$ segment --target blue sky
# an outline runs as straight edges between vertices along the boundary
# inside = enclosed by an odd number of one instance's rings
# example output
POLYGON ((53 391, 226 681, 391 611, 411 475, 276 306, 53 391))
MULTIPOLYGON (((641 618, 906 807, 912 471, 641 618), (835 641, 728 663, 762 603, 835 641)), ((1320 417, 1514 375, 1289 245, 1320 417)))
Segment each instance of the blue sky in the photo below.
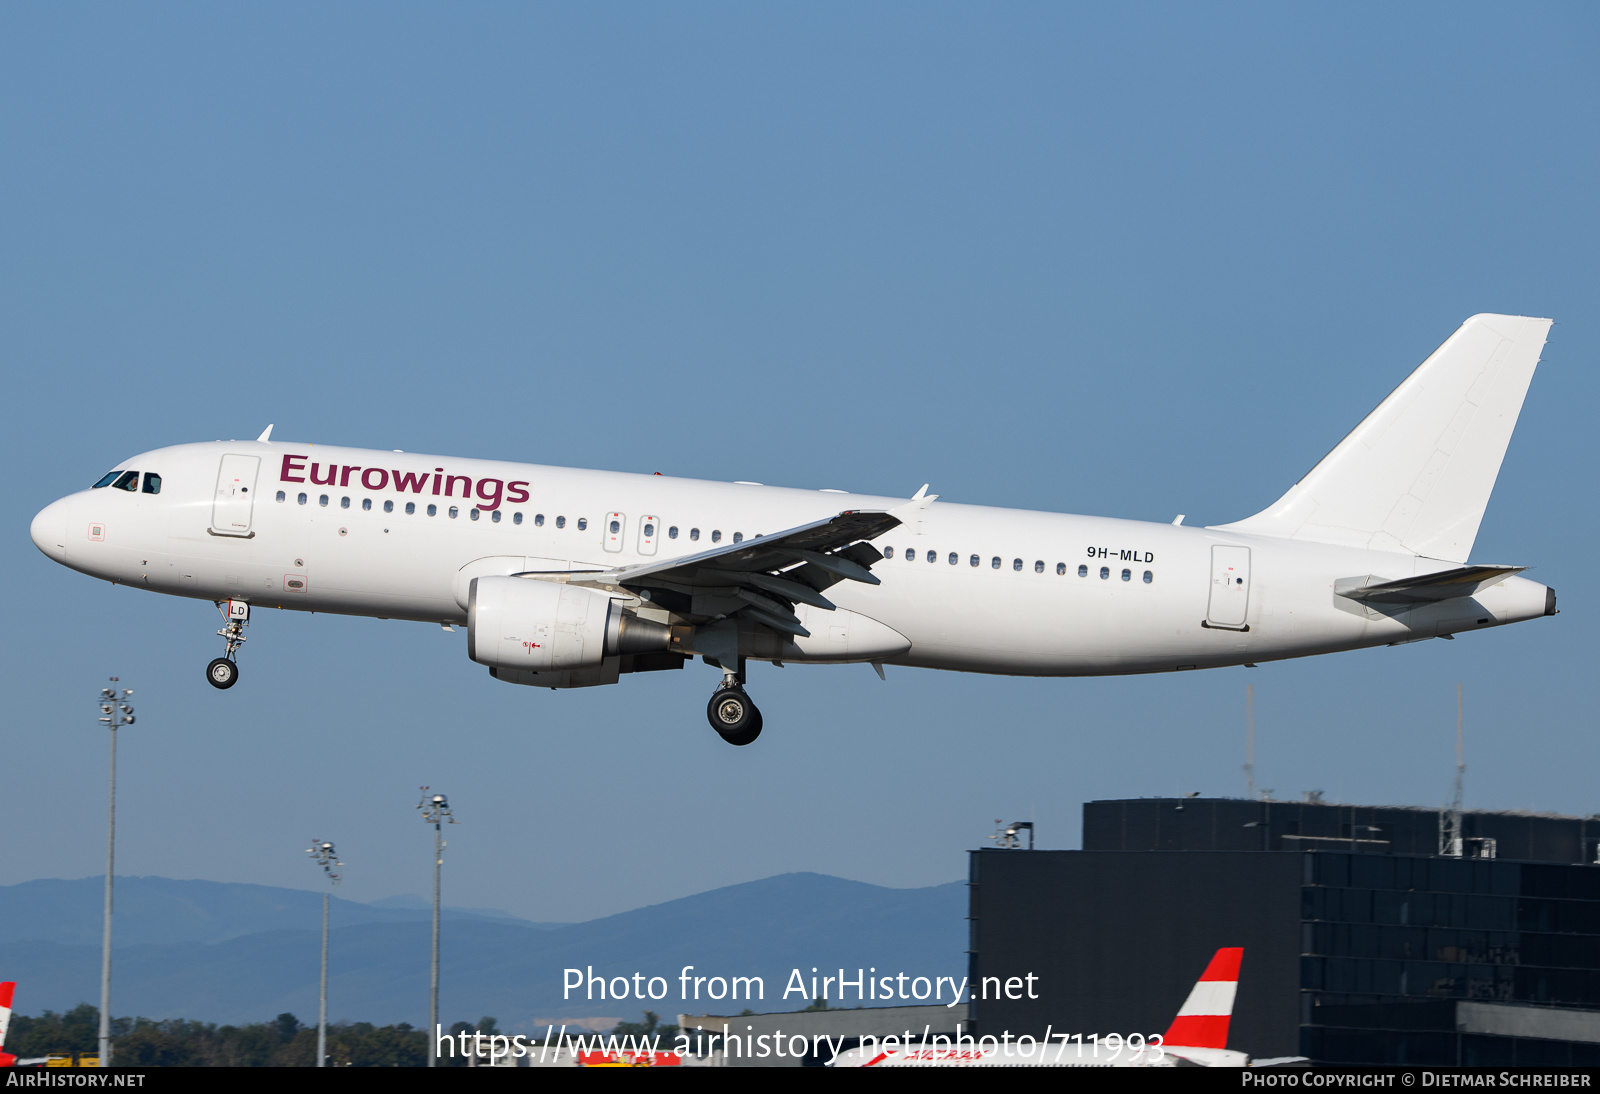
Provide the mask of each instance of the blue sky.
POLYGON ((1593 571, 1597 299, 1597 11, 1592 6, 1167 4, 33 5, 0 8, 0 328, 8 603, 0 647, 10 831, 0 882, 98 873, 103 861, 104 741, 91 700, 109 674, 135 687, 140 722, 123 738, 119 872, 314 887, 320 876, 301 852, 313 835, 338 841, 354 900, 427 889, 429 840, 412 807, 424 782, 456 803, 446 875, 450 900, 552 921, 585 918, 789 870, 813 870, 898 887, 951 881, 999 818, 1036 818, 1042 846, 1075 846, 1083 799, 1190 791, 1243 793, 1244 685, 1255 684, 1260 785, 1362 802, 1436 804, 1450 793, 1457 681, 1466 681, 1470 806, 1594 812, 1593 571), (703 723, 714 672, 701 666, 572 694, 499 685, 438 627, 269 612, 253 622, 238 689, 217 694, 201 678, 220 645, 211 606, 107 586, 49 563, 27 539, 32 513, 135 452, 183 441, 255 436, 270 421, 285 439, 908 495, 924 482, 949 500, 1196 523, 1239 519, 1276 499, 1468 315, 1484 310, 1556 318, 1474 557, 1521 564, 1560 593, 1562 616, 1456 640, 1200 674, 1108 680, 1022 680, 864 668, 756 667, 750 684, 768 723, 758 747, 730 750, 703 723))

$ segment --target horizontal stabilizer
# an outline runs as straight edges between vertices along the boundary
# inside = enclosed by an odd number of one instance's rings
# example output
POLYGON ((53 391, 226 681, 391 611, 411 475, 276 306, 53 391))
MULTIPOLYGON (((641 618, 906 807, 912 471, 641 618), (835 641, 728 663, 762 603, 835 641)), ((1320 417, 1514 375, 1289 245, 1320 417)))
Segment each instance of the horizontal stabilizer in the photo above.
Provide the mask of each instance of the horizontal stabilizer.
POLYGON ((1340 579, 1335 584, 1336 595, 1363 602, 1392 604, 1433 602, 1470 596, 1482 589, 1523 571, 1527 567, 1475 565, 1393 580, 1385 580, 1372 575, 1340 579))
MULTIPOLYGON (((1454 562, 1467 561, 1552 320, 1483 313, 1469 319, 1325 457, 1269 509, 1223 528, 1233 531, 1422 556, 1454 562)), ((1346 340, 1361 338, 1360 330, 1343 332, 1346 340)))

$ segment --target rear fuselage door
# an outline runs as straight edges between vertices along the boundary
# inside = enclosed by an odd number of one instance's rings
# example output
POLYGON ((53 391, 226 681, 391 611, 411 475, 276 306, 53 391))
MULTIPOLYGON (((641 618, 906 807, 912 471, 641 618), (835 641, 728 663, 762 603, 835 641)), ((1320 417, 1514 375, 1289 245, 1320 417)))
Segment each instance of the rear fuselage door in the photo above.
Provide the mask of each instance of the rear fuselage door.
POLYGON ((225 454, 221 460, 214 498, 211 531, 215 535, 248 537, 252 535, 251 528, 253 500, 260 459, 253 455, 225 454))
POLYGON ((1246 624, 1250 585, 1250 548, 1239 546, 1214 545, 1212 549, 1211 582, 1207 616, 1207 622, 1213 626, 1241 630, 1246 624))

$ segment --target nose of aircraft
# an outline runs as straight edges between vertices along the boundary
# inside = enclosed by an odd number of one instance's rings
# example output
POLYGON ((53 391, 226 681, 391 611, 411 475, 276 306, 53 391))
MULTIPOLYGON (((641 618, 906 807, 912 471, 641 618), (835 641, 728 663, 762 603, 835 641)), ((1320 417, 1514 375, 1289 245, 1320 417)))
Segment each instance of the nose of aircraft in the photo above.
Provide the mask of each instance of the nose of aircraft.
POLYGON ((37 514, 31 523, 30 534, 34 544, 46 555, 57 562, 65 562, 67 557, 67 499, 61 499, 46 507, 37 514))

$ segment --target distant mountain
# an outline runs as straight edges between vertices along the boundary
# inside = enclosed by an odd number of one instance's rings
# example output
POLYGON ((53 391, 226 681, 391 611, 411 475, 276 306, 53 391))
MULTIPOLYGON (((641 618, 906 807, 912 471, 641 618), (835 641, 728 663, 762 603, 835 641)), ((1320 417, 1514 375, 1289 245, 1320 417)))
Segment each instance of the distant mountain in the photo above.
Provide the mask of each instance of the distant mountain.
MULTIPOLYGON (((300 928, 320 922, 321 893, 259 885, 120 876, 116 880, 114 938, 115 945, 192 942, 213 943, 263 931, 300 928)), ((0 942, 31 941, 98 945, 101 938, 104 876, 69 880, 47 879, 0 887, 0 942)), ((394 897, 368 904, 333 897, 330 918, 341 925, 431 920, 431 904, 416 896, 394 897)), ((442 911, 446 918, 490 919, 532 927, 556 925, 538 924, 496 910, 447 908, 442 911)))
MULTIPOLYGON (((646 1007, 667 1016, 686 1011, 799 1009, 811 1001, 795 993, 783 999, 785 980, 792 968, 828 974, 874 966, 880 974, 965 975, 966 891, 963 882, 903 891, 814 874, 789 874, 729 887, 580 924, 549 929, 511 920, 459 917, 444 926, 441 949, 441 1017, 446 1023, 494 1014, 503 1028, 528 1030, 535 1019, 599 1016, 636 1018, 646 1007), (596 976, 662 976, 671 987, 668 998, 655 1002, 562 996, 563 969, 592 967, 596 976), (765 997, 754 1001, 680 1000, 678 975, 685 964, 704 976, 761 976, 765 997)), ((244 934, 220 918, 202 919, 219 941, 130 942, 116 948, 113 1014, 237 1023, 264 1020, 286 1010, 304 1017, 316 1013, 317 930, 257 930, 244 934)), ((408 912, 349 903, 339 921, 363 908, 377 916, 330 932, 330 1014, 337 1019, 426 1024, 429 926, 424 919, 385 920, 381 914, 408 912)), ((98 997, 99 946, 57 941, 20 941, 11 931, 0 937, 0 972, 18 982, 16 1006, 21 1014, 64 1009, 98 997)), ((257 900, 239 900, 248 920, 262 922, 267 893, 288 893, 315 901, 317 894, 240 885, 262 891, 257 900)), ((207 884, 146 879, 155 903, 163 888, 207 884)), ((0 921, 7 916, 19 885, 0 890, 0 921)))

